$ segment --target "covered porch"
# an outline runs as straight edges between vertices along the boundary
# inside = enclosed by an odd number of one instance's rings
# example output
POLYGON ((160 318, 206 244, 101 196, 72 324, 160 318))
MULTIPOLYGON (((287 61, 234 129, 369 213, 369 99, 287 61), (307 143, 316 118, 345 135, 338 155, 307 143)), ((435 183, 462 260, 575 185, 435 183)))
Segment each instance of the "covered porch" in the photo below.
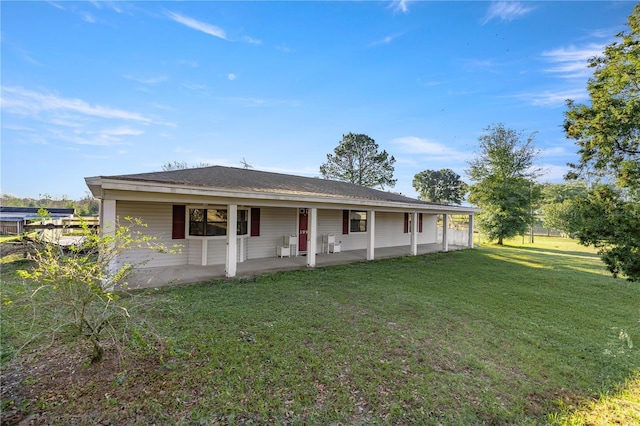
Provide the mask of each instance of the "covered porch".
MULTIPOLYGON (((129 279, 130 288, 150 288, 162 286, 169 284, 183 284, 214 280, 225 279, 227 275, 224 264, 206 266, 194 265, 186 265, 142 268, 135 271, 129 279)), ((236 277, 246 278, 280 271, 306 269, 308 261, 307 256, 280 257, 250 259, 237 264, 237 272, 236 277)), ((319 267, 367 261, 367 249, 357 249, 344 251, 337 253, 322 253, 316 254, 315 266, 319 267)), ((411 246, 396 246, 376 249, 376 259, 392 258, 412 255, 411 246)), ((430 244, 421 244, 417 246, 417 254, 421 255, 445 251, 441 242, 430 244)), ((464 249, 469 246, 448 245, 448 251, 464 249)))

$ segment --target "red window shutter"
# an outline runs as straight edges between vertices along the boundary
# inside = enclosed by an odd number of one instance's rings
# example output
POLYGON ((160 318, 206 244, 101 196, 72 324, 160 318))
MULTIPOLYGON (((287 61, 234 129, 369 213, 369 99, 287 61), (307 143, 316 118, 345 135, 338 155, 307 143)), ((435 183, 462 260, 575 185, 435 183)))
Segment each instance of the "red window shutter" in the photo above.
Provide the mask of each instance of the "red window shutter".
POLYGON ((251 208, 251 229, 250 236, 254 237, 255 236, 260 236, 260 208, 251 208))
POLYGON ((343 219, 342 230, 342 234, 348 234, 349 232, 349 210, 343 210, 343 219))
POLYGON ((421 233, 423 232, 423 215, 424 214, 420 213, 418 215, 418 228, 419 226, 418 232, 421 233))
POLYGON ((404 233, 408 233, 409 231, 409 213, 404 213, 404 233))
POLYGON ((185 229, 186 209, 186 205, 173 205, 172 226, 172 239, 185 239, 185 229))

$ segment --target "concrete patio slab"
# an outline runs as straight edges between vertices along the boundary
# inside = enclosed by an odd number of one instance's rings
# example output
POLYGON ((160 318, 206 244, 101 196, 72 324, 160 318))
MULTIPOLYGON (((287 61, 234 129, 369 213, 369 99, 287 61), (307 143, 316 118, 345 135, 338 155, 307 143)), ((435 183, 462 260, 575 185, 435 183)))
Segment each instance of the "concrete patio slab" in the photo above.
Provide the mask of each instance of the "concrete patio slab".
MULTIPOLYGON (((186 284, 213 280, 226 279, 225 265, 200 266, 196 265, 183 265, 179 266, 141 268, 134 271, 129 280, 130 288, 150 288, 168 285, 186 284)), ((250 259, 237 264, 237 278, 245 278, 282 271, 303 269, 307 269, 307 256, 301 255, 281 258, 277 257, 270 258, 250 259)), ((366 249, 359 249, 332 254, 322 253, 316 255, 316 267, 322 267, 366 261, 366 249)), ((381 259, 410 256, 411 252, 410 246, 379 248, 375 249, 375 260, 381 259)), ((418 255, 441 252, 443 247, 441 243, 418 245, 418 255)), ((455 246, 448 245, 449 251, 464 249, 469 247, 455 246)))

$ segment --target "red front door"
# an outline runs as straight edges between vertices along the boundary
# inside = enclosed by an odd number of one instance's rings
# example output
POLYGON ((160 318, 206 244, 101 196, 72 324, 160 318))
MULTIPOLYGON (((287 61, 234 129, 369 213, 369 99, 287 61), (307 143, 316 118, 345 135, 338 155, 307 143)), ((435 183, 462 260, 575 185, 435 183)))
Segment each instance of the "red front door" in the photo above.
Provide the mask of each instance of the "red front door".
POLYGON ((308 209, 300 209, 299 218, 298 246, 298 250, 301 252, 307 252, 307 245, 308 223, 308 209))

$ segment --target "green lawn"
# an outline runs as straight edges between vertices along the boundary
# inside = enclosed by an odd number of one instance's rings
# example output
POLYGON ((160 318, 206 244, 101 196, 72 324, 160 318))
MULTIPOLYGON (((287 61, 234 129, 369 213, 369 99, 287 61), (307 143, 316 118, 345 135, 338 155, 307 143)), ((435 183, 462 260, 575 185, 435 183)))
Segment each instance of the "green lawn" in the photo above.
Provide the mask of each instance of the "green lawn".
MULTIPOLYGON (((484 246, 478 249, 274 274, 250 280, 220 281, 149 291, 147 309, 131 313, 145 318, 165 340, 161 351, 134 345, 131 356, 119 364, 106 362, 103 366, 76 365, 85 379, 61 376, 51 384, 45 376, 24 368, 23 386, 32 388, 32 394, 20 410, 41 413, 42 418, 61 423, 84 423, 229 424, 411 424, 602 424, 588 416, 598 410, 640 423, 640 285, 609 277, 595 253, 568 240, 538 237, 536 244, 524 244, 517 238, 504 247, 484 246), (619 413, 605 409, 612 401, 619 413)), ((6 263, 3 269, 3 286, 13 280, 13 267, 6 263)), ((12 340, 3 330, 5 346, 12 340)))

